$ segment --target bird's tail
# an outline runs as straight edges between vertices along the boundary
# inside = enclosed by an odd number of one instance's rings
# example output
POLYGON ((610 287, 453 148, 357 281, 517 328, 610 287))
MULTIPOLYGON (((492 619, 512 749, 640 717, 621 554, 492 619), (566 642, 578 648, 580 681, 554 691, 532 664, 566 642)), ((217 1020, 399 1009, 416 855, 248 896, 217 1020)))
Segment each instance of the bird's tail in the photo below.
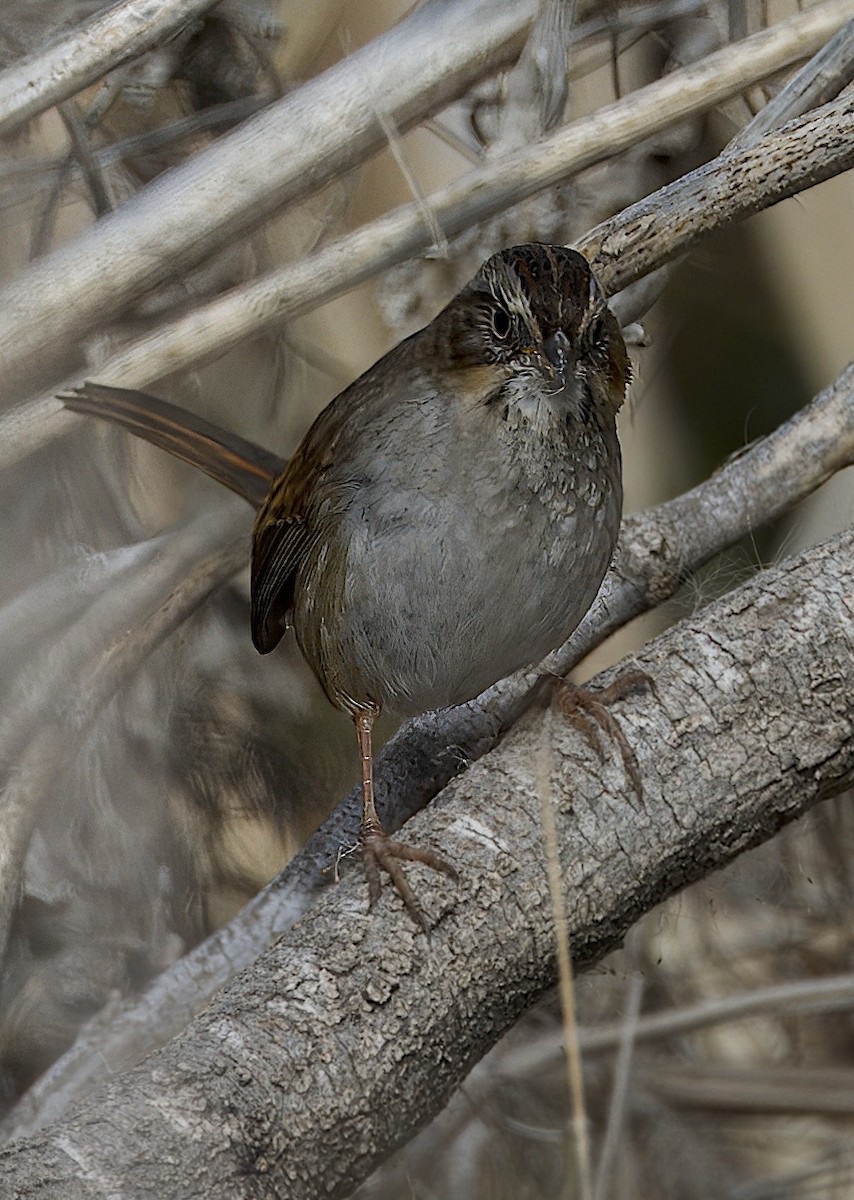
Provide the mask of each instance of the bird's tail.
POLYGON ((186 410, 142 392, 87 382, 81 387, 58 396, 69 410, 109 420, 201 470, 242 497, 256 509, 260 508, 274 480, 285 469, 285 460, 249 441, 225 430, 186 410))

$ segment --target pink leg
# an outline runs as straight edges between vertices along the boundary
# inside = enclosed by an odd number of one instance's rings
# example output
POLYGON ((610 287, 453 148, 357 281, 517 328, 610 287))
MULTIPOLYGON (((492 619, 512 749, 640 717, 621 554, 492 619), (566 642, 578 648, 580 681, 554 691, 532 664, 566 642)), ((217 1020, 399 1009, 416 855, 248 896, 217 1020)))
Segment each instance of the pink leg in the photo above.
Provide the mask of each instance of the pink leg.
POLYGON ((353 716, 359 742, 361 770, 362 813, 360 834, 371 906, 379 899, 381 888, 380 868, 386 871, 411 917, 428 933, 428 924, 407 879, 400 861, 420 862, 455 879, 458 877, 455 869, 432 850, 413 847, 389 838, 382 826, 376 811, 373 786, 372 727, 377 714, 375 710, 361 710, 353 716))

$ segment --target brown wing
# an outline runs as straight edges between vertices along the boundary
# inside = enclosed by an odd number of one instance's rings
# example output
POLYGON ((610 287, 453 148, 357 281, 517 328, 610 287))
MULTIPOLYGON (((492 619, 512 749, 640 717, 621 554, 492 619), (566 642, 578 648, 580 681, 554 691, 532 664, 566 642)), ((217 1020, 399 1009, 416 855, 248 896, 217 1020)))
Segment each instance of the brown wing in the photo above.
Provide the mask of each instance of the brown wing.
POLYGON ((275 481, 256 519, 253 535, 251 567, 251 627, 253 643, 260 653, 268 653, 278 644, 288 624, 293 605, 296 576, 315 538, 308 528, 308 511, 318 484, 333 462, 333 443, 326 435, 328 427, 335 425, 327 419, 331 406, 323 412, 296 451, 285 469, 275 481))
POLYGON ((413 384, 407 381, 407 364, 415 358, 408 345, 421 334, 416 334, 399 345, 340 394, 318 416, 281 475, 276 479, 255 523, 252 554, 251 621, 253 642, 260 653, 268 653, 278 644, 289 622, 298 572, 323 532, 325 520, 314 506, 329 504, 331 495, 340 489, 352 499, 373 450, 377 419, 390 408, 389 387, 394 385, 393 395, 410 393, 413 384), (332 487, 332 475, 338 482, 332 487), (355 453, 361 445, 363 454, 355 453))

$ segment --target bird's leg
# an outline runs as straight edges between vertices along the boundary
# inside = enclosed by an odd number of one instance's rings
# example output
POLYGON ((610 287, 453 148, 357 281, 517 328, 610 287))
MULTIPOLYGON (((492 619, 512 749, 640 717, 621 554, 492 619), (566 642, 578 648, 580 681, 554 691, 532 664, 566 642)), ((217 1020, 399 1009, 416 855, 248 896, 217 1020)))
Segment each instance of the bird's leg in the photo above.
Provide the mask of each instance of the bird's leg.
POLYGON ((601 746, 596 727, 615 741, 620 751, 625 772, 639 801, 643 799, 642 783, 636 756, 619 723, 609 710, 607 706, 627 693, 651 684, 650 677, 640 670, 627 670, 620 675, 610 684, 596 693, 561 678, 556 678, 555 693, 559 707, 568 720, 584 737, 593 750, 602 755, 601 746))
POLYGON ((417 902, 401 865, 402 860, 420 862, 455 879, 459 878, 454 868, 432 850, 413 847, 390 838, 380 822, 375 806, 373 782, 372 728, 377 714, 376 710, 361 710, 354 714, 354 721, 359 742, 361 771, 362 812, 360 834, 371 907, 378 900, 381 891, 380 868, 386 871, 411 917, 428 933, 428 926, 424 915, 417 902))

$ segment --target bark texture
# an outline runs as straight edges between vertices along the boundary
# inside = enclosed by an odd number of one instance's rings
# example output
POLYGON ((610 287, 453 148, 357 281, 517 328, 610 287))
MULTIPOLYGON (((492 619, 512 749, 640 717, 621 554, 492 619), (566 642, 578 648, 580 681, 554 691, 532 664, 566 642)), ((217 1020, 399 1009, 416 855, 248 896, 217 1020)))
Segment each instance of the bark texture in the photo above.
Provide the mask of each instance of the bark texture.
POLYGON ((0 1156, 0 1194, 84 1200, 108 1196, 300 1197, 344 1195, 384 1157, 436 1113, 476 1061, 555 978, 554 931, 541 829, 541 796, 554 803, 573 952, 577 966, 590 965, 616 944, 634 920, 674 890, 720 866, 854 779, 854 530, 780 564, 655 640, 631 663, 649 674, 652 686, 613 707, 641 762, 644 803, 635 802, 613 745, 604 745, 602 760, 553 710, 542 710, 451 786, 406 832, 413 841, 436 845, 461 871, 459 885, 411 870, 435 926, 429 940, 418 934, 390 889, 369 915, 362 874, 356 865, 285 938, 231 984, 183 1035, 130 1074, 111 1083, 65 1122, 0 1156))

